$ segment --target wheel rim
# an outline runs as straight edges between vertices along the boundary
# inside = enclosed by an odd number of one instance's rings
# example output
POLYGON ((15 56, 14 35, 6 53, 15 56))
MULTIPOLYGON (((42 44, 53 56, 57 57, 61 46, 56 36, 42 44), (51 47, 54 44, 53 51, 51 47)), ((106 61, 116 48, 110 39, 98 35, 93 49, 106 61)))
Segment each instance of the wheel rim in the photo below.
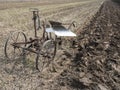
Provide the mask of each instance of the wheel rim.
POLYGON ((43 57, 45 57, 49 59, 50 60, 54 59, 54 57, 56 53, 56 46, 54 41, 52 40, 48 40, 43 44, 42 51, 44 53, 43 57))
MULTIPOLYGON (((4 52, 5 50, 5 55, 8 59, 13 60, 19 58, 22 54, 22 49, 17 47, 13 46, 13 43, 22 42, 26 42, 27 40, 25 34, 21 32, 13 32, 12 35, 11 33, 7 39, 6 44, 5 42, 5 47, 4 52)), ((27 46, 24 44, 25 45, 22 44, 18 46, 23 47, 27 46)))
POLYGON ((50 40, 47 40, 43 45, 42 47, 41 54, 38 54, 36 60, 38 60, 38 65, 37 70, 38 68, 40 72, 44 70, 46 66, 47 67, 48 67, 51 61, 54 59, 55 53, 56 50, 54 41, 50 40), (40 55, 40 56, 39 57, 39 55, 40 55))
POLYGON ((37 55, 37 58, 35 59, 38 59, 38 63, 37 69, 41 72, 44 71, 45 68, 48 67, 51 61, 51 60, 48 59, 48 58, 41 55, 39 58, 39 60, 37 55))

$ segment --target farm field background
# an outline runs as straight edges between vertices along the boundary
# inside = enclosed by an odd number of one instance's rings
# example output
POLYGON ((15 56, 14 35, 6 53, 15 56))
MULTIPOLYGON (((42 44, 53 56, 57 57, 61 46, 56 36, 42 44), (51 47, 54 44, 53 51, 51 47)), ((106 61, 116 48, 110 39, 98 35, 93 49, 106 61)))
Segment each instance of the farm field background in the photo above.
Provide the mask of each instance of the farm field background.
MULTIPOLYGON (((6 62, 5 58, 4 57, 4 51, 3 53, 4 44, 9 33, 13 31, 23 31, 28 37, 33 36, 33 29, 32 12, 29 11, 30 8, 38 8, 40 12, 41 13, 39 13, 42 20, 53 20, 63 22, 70 22, 75 21, 79 24, 77 24, 77 29, 72 32, 74 32, 78 35, 82 30, 83 27, 90 23, 90 21, 98 11, 102 4, 103 4, 104 0, 44 0, 28 1, 26 0, 26 2, 22 1, 16 1, 18 0, 11 2, 9 0, 6 2, 5 2, 1 0, 0 5, 0 32, 1 30, 0 37, 0 85, 0 89, 3 90, 14 90, 12 89, 19 90, 51 90, 56 90, 58 89, 57 84, 61 84, 57 83, 56 78, 59 80, 60 76, 66 69, 70 69, 65 65, 71 66, 69 64, 70 62, 69 57, 64 61, 61 60, 67 57, 63 53, 63 51, 59 51, 59 53, 55 56, 57 56, 56 61, 58 60, 57 64, 58 63, 63 63, 63 65, 61 68, 59 65, 55 67, 57 71, 58 72, 54 72, 50 70, 52 69, 47 68, 48 70, 43 72, 42 74, 32 69, 34 66, 33 64, 29 63, 28 66, 26 66, 24 67, 21 62, 15 63, 17 62, 6 62), (11 67, 14 70, 10 71, 11 67), (54 84, 51 83, 55 82, 54 83, 54 84)), ((62 88, 58 90, 69 90, 71 89, 66 89, 66 87, 62 87, 62 88)), ((74 76, 73 74, 72 78, 74 76)))
POLYGON ((32 12, 29 11, 30 8, 38 8, 40 12, 40 16, 42 20, 52 20, 59 21, 64 23, 65 22, 70 22, 75 21, 80 25, 76 25, 81 28, 83 27, 85 23, 87 23, 90 19, 97 11, 101 5, 103 1, 103 0, 68 0, 61 0, 63 1, 55 0, 55 1, 53 0, 49 1, 45 0, 44 2, 41 0, 42 1, 34 2, 1 2, 0 5, 0 27, 1 31, 0 35, 0 39, 2 43, 1 42, 0 49, 4 46, 2 45, 5 41, 6 37, 10 31, 16 31, 20 30, 21 31, 25 31, 27 34, 29 32, 33 33, 33 27, 32 16, 32 12))

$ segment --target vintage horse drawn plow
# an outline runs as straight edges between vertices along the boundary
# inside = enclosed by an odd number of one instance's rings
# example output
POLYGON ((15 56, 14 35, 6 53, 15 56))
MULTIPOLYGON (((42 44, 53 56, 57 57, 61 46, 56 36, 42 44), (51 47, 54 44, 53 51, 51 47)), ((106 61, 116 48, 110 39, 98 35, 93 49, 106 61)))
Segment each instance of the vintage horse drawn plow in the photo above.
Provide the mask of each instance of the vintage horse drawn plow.
POLYGON ((75 36, 77 35, 70 31, 70 28, 74 26, 74 22, 70 23, 62 23, 53 21, 49 21, 46 23, 45 21, 41 21, 39 17, 39 10, 37 9, 31 9, 31 10, 33 14, 34 30, 34 37, 30 37, 29 40, 27 38, 25 34, 26 33, 20 32, 14 32, 10 34, 6 41, 4 50, 5 54, 6 57, 10 60, 12 60, 20 57, 21 56, 26 56, 32 53, 36 54, 35 60, 36 62, 36 68, 37 70, 42 71, 43 67, 44 67, 45 63, 47 63, 52 60, 54 59, 55 55, 56 55, 57 47, 58 42, 60 42, 60 37, 63 36, 75 36), (42 37, 40 38, 37 32, 39 29, 43 31, 42 33, 42 37), (66 29, 66 27, 63 26, 68 26, 68 29, 66 29), (54 38, 53 36, 54 33, 54 38), (46 62, 47 60, 48 62, 46 62))

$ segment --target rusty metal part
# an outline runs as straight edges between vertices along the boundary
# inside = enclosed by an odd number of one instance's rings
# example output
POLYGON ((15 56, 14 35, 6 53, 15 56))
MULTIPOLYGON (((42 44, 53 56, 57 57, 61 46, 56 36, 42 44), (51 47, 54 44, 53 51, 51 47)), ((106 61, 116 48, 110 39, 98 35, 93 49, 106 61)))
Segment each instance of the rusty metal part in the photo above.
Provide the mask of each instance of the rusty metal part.
MULTIPOLYGON (((23 38, 25 39, 17 40, 19 37, 19 31, 15 40, 13 39, 12 34, 7 40, 5 46, 5 53, 6 57, 8 57, 7 48, 9 44, 13 49, 13 53, 15 49, 21 49, 23 51, 27 51, 33 53, 37 54, 36 55, 35 62, 36 60, 36 70, 37 68, 40 72, 41 71, 44 65, 44 63, 48 63, 49 62, 53 60, 56 54, 57 48, 57 44, 58 42, 60 46, 62 43, 62 41, 60 40, 58 40, 58 36, 77 36, 69 30, 72 26, 75 27, 75 22, 69 23, 62 23, 54 21, 48 21, 48 23, 45 22, 47 21, 44 21, 40 22, 39 11, 39 10, 35 8, 31 8, 30 11, 32 11, 33 16, 32 20, 33 18, 34 26, 33 24, 34 28, 34 38, 29 38, 29 42, 27 39, 24 33, 22 31, 22 38, 23 38), (39 37, 37 33, 37 29, 38 30, 42 27, 43 32, 42 33, 42 38, 37 38, 39 37), (52 33, 56 34, 55 35, 54 38, 52 37, 52 33), (12 41, 14 42, 9 42, 10 39, 14 40, 12 41), (65 26, 68 26, 68 28, 67 30, 65 26), (46 62, 47 60, 48 62, 46 62), (40 62, 40 66, 39 64, 40 62), (65 35, 66 34, 68 35, 65 35)), ((25 53, 27 52, 22 52, 25 53)), ((74 45, 74 42, 73 43, 74 45)))
POLYGON ((35 37, 37 37, 37 30, 41 29, 40 28, 40 20, 39 15, 39 11, 35 9, 36 10, 33 9, 32 13, 33 11, 33 17, 34 27, 35 33, 35 37))
MULTIPOLYGON (((20 42, 21 41, 26 43, 27 40, 26 35, 23 32, 14 32, 8 36, 7 40, 6 40, 6 42, 5 42, 4 52, 6 57, 10 60, 16 59, 16 57, 19 57, 21 55, 22 52, 21 52, 21 49, 17 48, 17 47, 12 45, 12 43, 20 42), (15 36, 17 36, 15 37, 15 36), (17 52, 16 51, 17 51, 17 52), (17 54, 16 54, 17 53, 17 54)), ((25 47, 26 46, 26 44, 21 44, 22 47, 25 47)))

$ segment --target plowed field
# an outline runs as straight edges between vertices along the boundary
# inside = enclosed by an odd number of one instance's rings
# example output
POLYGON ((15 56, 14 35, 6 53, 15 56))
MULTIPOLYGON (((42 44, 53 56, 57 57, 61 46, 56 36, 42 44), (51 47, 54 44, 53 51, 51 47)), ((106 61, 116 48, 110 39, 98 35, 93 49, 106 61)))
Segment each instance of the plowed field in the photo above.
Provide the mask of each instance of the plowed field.
POLYGON ((0 38, 0 43, 1 41, 0 48, 0 89, 3 90, 58 90, 120 90, 120 8, 119 4, 115 3, 111 1, 95 0, 69 0, 64 3, 62 2, 54 2, 54 4, 48 2, 43 5, 39 6, 38 3, 32 6, 30 4, 26 6, 12 7, 11 6, 0 10, 0 31, 1 29, 0 38), (34 63, 27 62, 25 66, 22 60, 17 60, 9 61, 5 60, 4 54, 3 50, 5 41, 9 32, 14 31, 20 30, 24 32, 28 35, 32 35, 31 33, 33 30, 32 26, 33 24, 31 19, 33 14, 28 10, 32 7, 36 7, 40 10, 40 14, 43 19, 53 20, 63 22, 70 22, 74 21, 78 22, 77 29, 73 31, 78 35, 74 39, 78 46, 72 50, 63 43, 64 50, 58 50, 54 62, 50 66, 45 68, 42 73, 39 72, 34 69, 34 63))

